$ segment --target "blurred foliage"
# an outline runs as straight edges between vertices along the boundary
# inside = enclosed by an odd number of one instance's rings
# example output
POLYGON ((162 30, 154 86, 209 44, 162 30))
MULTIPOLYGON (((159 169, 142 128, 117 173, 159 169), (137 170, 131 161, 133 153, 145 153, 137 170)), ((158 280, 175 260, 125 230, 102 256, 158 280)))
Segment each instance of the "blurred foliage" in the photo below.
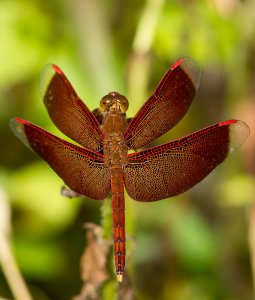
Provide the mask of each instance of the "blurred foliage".
MULTIPOLYGON (((102 204, 88 199, 68 199, 60 196, 61 179, 43 162, 20 143, 11 132, 8 124, 10 119, 15 116, 27 119, 62 137, 48 117, 39 94, 37 79, 44 64, 53 62, 61 67, 81 97, 91 109, 96 108, 102 96, 113 90, 129 95, 130 106, 128 117, 132 117, 154 88, 170 65, 182 56, 190 56, 200 64, 203 74, 199 92, 190 111, 172 132, 159 139, 160 142, 178 137, 221 120, 231 118, 243 119, 254 129, 254 114, 245 108, 248 102, 254 102, 255 84, 255 33, 255 0, 206 1, 176 0, 161 1, 161 6, 157 5, 157 0, 105 1, 100 0, 84 1, 0 0, 0 55, 1 59, 0 78, 0 152, 0 186, 7 193, 12 212, 12 237, 13 249, 20 268, 34 299, 69 299, 80 292, 81 286, 79 261, 86 243, 85 233, 81 226, 86 222, 102 223, 106 238, 111 238, 111 204, 109 200, 102 204), (155 29, 144 28, 140 37, 137 32, 147 7, 146 21, 155 23, 155 29), (144 51, 141 36, 146 41, 150 40, 144 51), (137 85, 141 79, 141 88, 137 85)), ((138 203, 126 197, 127 247, 127 269, 136 299, 201 300, 235 299, 252 300, 252 276, 247 236, 249 203, 254 201, 254 173, 249 166, 254 160, 246 149, 244 144, 243 150, 232 156, 199 185, 188 192, 173 199, 152 203, 138 203)), ((118 290, 114 275, 102 290, 102 299, 113 299, 118 290)), ((4 274, 0 272, 0 297, 12 298, 10 288, 4 274)), ((113 268, 110 260, 109 269, 113 268)), ((250 139, 254 138, 253 130, 250 139)))

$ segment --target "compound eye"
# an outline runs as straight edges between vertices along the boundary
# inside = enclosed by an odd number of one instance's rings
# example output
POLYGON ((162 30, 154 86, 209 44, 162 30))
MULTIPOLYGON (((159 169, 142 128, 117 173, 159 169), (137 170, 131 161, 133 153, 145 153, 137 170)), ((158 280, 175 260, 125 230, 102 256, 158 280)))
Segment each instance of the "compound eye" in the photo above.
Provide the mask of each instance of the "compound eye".
POLYGON ((125 96, 121 95, 120 94, 119 101, 119 102, 123 112, 124 112, 128 109, 129 105, 128 101, 125 96))
POLYGON ((102 111, 106 111, 107 106, 108 106, 111 101, 108 96, 109 95, 107 95, 103 97, 100 102, 100 107, 102 111))

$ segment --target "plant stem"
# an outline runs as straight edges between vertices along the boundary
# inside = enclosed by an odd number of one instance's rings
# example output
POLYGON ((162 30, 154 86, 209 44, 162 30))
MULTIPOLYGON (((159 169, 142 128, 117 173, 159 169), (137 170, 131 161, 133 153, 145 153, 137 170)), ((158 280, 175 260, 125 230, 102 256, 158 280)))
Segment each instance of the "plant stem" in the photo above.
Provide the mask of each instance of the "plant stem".
POLYGON ((6 277, 8 283, 16 300, 32 300, 32 298, 21 274, 16 263, 14 256, 11 249, 10 241, 9 237, 11 229, 10 220, 10 208, 3 190, 0 189, 0 264, 2 267, 3 272, 6 277))
POLYGON ((146 93, 148 85, 149 72, 149 68, 150 58, 148 54, 151 48, 153 41, 154 36, 156 29, 158 20, 160 16, 164 2, 164 0, 148 0, 140 19, 140 21, 138 24, 133 43, 133 53, 131 59, 128 76, 128 98, 131 99, 136 106, 133 106, 134 111, 137 111, 142 103, 141 101, 145 101, 146 93))

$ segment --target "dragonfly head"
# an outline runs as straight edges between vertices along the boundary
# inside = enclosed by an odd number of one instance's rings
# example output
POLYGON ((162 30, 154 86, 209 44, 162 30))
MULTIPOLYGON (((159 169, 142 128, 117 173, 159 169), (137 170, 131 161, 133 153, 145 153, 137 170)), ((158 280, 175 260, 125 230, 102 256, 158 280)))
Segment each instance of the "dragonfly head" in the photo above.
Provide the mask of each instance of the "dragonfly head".
POLYGON ((112 109, 116 109, 123 113, 125 113, 128 108, 129 104, 128 101, 125 96, 122 95, 117 92, 111 92, 102 98, 100 102, 100 107, 102 112, 106 112, 111 110, 112 109))

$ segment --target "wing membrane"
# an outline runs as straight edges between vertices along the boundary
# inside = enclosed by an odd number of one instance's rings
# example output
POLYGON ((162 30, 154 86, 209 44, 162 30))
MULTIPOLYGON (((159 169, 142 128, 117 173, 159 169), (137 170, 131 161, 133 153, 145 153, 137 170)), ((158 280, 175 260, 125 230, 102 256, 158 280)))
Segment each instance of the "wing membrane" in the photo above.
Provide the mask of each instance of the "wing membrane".
POLYGON ((125 184, 128 194, 134 199, 140 201, 154 201, 177 195, 186 191, 206 177, 210 172, 226 158, 229 153, 243 143, 249 133, 249 128, 244 122, 233 120, 228 121, 216 124, 196 132, 181 139, 142 151, 137 153, 129 154, 128 159, 129 162, 124 170, 125 174, 125 184))
POLYGON ((24 120, 16 118, 16 119, 11 120, 11 127, 17 137, 28 147, 42 157, 73 191, 94 199, 100 200, 105 198, 108 194, 110 190, 110 173, 103 161, 103 155, 87 149, 81 148, 63 140, 38 127, 24 120))
POLYGON ((86 148, 99 152, 102 147, 102 134, 99 123, 87 107, 80 99, 64 74, 56 65, 46 65, 42 71, 40 83, 41 92, 43 97, 44 103, 53 122, 63 133, 86 148))
POLYGON ((136 150, 144 146, 157 138, 175 126, 185 114, 189 108, 198 88, 200 77, 200 71, 196 62, 189 58, 182 58, 175 63, 167 72, 155 90, 152 96, 147 101, 132 120, 129 125, 125 133, 125 138, 130 149, 136 150))

